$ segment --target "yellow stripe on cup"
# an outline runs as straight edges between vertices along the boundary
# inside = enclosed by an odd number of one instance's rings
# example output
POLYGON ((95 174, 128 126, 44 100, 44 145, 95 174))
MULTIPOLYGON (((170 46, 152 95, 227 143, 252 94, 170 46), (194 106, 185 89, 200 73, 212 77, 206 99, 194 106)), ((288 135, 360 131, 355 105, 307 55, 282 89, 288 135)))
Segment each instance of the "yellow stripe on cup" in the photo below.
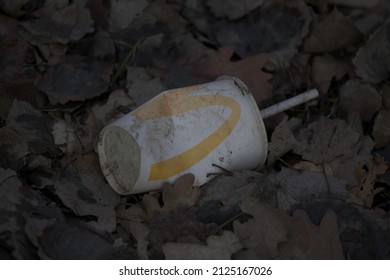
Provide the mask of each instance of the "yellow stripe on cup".
POLYGON ((194 92, 199 86, 190 87, 167 91, 166 93, 146 104, 139 109, 131 113, 144 121, 165 116, 172 116, 189 111, 210 106, 227 106, 231 109, 231 113, 228 119, 218 128, 211 134, 203 140, 188 150, 182 153, 168 159, 152 164, 150 173, 149 180, 159 180, 168 178, 177 174, 191 167, 208 155, 224 141, 234 129, 240 117, 240 106, 237 101, 229 97, 217 95, 214 91, 214 95, 189 96, 189 94, 194 92))

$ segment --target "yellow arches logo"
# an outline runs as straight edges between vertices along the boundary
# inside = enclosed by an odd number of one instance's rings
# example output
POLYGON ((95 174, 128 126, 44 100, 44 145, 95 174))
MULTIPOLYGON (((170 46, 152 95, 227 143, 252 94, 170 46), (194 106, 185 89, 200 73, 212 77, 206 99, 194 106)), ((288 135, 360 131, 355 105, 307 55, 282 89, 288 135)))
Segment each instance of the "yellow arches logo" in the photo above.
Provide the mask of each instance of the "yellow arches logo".
POLYGON ((204 158, 222 143, 229 135, 237 124, 240 117, 240 106, 237 101, 229 97, 216 95, 209 95, 189 96, 200 86, 191 86, 193 87, 182 88, 168 91, 148 103, 143 105, 141 110, 136 110, 131 113, 144 121, 157 118, 177 115, 189 111, 201 108, 218 105, 227 106, 231 109, 231 113, 228 119, 218 128, 211 134, 203 140, 188 150, 182 153, 168 159, 152 164, 150 173, 149 180, 159 180, 168 178, 181 172, 189 168, 204 158))

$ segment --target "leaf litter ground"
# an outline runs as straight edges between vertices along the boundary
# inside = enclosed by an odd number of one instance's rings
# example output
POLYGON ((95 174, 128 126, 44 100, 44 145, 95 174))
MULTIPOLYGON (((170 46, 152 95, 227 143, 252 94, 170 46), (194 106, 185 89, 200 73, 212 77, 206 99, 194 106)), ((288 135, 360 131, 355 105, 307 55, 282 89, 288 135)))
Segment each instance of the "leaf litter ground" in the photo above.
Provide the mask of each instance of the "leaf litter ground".
POLYGON ((1 43, 0 108, 0 258, 7 259, 390 259, 390 253, 390 144, 390 81, 389 25, 390 5, 384 0, 281 1, 261 0, 229 1, 126 0, 40 1, 29 0, 10 1, 0 0, 1 43), (104 126, 134 109, 166 89, 211 81, 221 75, 231 75, 243 79, 261 108, 308 89, 318 88, 320 99, 265 120, 270 143, 267 164, 255 170, 223 170, 204 186, 193 186, 194 176, 188 173, 171 185, 166 183, 159 192, 121 197, 110 188, 102 174, 96 152, 98 134, 104 126))

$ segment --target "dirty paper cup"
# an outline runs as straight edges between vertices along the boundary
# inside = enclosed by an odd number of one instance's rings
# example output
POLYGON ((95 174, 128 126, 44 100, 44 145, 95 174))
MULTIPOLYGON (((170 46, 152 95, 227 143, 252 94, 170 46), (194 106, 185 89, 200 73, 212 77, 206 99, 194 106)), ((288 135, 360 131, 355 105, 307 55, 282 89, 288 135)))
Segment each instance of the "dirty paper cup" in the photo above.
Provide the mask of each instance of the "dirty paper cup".
POLYGON ((102 169, 107 180, 113 189, 120 194, 124 195, 151 191, 161 188, 164 182, 172 183, 183 174, 190 173, 195 174, 195 185, 201 185, 212 178, 206 174, 222 171, 212 164, 215 164, 231 171, 255 168, 264 164, 267 154, 267 137, 262 118, 254 98, 242 81, 236 78, 224 76, 212 82, 204 84, 164 91, 154 98, 128 114, 105 127, 100 134, 98 146, 98 152, 102 169))

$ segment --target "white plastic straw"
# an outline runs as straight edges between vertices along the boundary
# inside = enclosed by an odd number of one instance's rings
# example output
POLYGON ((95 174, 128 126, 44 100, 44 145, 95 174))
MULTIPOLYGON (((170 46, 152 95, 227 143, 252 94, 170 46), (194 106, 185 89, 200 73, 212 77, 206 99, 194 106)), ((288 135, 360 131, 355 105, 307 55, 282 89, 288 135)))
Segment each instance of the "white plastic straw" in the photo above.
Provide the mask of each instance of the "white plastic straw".
POLYGON ((311 100, 318 97, 319 95, 318 91, 316 89, 312 89, 310 90, 302 93, 298 95, 266 108, 261 110, 260 112, 263 119, 265 119, 275 115, 286 110, 311 100))

